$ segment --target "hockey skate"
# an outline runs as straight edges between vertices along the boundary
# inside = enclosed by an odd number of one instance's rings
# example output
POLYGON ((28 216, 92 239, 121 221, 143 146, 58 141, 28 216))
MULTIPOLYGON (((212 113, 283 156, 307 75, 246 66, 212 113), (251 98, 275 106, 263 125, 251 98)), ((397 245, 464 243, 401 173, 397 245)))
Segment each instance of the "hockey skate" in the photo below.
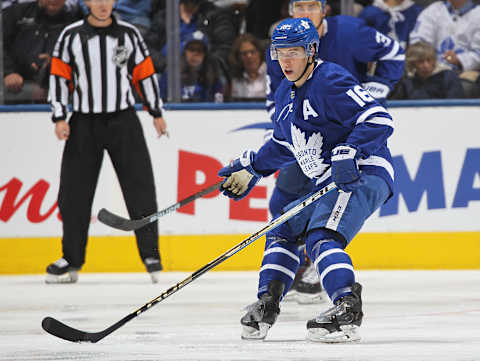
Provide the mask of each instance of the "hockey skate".
POLYGON ((283 282, 274 280, 269 284, 267 292, 255 303, 247 307, 247 313, 241 318, 242 330, 241 338, 247 340, 263 340, 266 336, 269 330, 275 322, 280 312, 279 304, 285 286, 284 286, 283 282))
POLYGON ((48 284, 71 283, 77 282, 78 278, 78 272, 79 268, 75 268, 71 266, 64 258, 62 258, 54 262, 49 265, 46 270, 47 274, 45 282, 48 284))
POLYGON ((352 284, 352 294, 344 296, 336 301, 335 306, 322 313, 316 318, 308 321, 307 326, 307 339, 311 341, 330 343, 342 343, 359 341, 360 337, 357 331, 362 322, 363 314, 362 309, 361 292, 362 288, 359 283, 352 284))
POLYGON ((152 283, 158 283, 160 276, 161 271, 163 268, 160 259, 152 258, 145 258, 144 262, 146 269, 150 276, 152 281, 152 283))

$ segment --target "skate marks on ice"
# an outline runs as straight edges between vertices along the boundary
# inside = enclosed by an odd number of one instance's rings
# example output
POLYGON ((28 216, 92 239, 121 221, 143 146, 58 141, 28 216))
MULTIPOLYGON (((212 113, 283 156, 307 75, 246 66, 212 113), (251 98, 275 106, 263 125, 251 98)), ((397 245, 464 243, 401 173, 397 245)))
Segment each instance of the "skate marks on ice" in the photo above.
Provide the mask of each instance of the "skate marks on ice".
POLYGON ((94 360, 99 361, 128 360, 254 360, 387 361, 407 360, 418 361, 480 361, 480 271, 442 271, 400 272, 360 271, 357 278, 364 286, 364 322, 360 330, 362 340, 358 343, 333 345, 313 343, 305 340, 307 320, 329 307, 329 303, 317 305, 282 304, 282 313, 264 341, 240 341, 240 320, 244 307, 254 301, 258 275, 254 272, 211 272, 115 332, 96 344, 77 344, 58 339, 44 332, 40 326, 42 318, 49 315, 79 329, 96 332, 103 329, 185 277, 186 273, 165 272, 159 284, 151 285, 145 274, 81 274, 77 285, 44 285, 42 276, 0 276, 0 320, 0 361, 94 360))

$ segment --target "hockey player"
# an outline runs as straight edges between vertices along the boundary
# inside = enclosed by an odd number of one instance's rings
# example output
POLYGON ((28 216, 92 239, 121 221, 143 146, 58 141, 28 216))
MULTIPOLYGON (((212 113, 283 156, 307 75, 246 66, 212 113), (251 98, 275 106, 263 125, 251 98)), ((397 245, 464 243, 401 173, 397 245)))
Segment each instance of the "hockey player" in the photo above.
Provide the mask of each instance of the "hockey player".
POLYGON ((419 13, 424 9, 411 0, 374 0, 372 5, 367 6, 357 17, 364 20, 367 25, 372 27, 394 39, 399 42, 402 47, 406 50, 409 40, 409 35, 414 27, 419 13))
MULTIPOLYGON (((321 40, 318 54, 321 59, 339 64, 350 72, 377 100, 384 102, 386 97, 397 81, 402 77, 405 61, 404 51, 398 42, 372 28, 365 26, 362 20, 348 16, 338 16, 325 18, 325 0, 290 0, 290 13, 294 18, 307 17, 312 21, 319 34, 321 40)), ((304 175, 297 164, 293 164, 281 170, 269 204, 271 214, 274 218, 281 214, 284 207, 299 196, 307 194, 311 189, 311 183, 304 175)), ((297 278, 290 294, 300 303, 313 303, 321 300, 322 296, 320 284, 314 272, 307 269, 301 276, 297 278)), ((272 60, 267 52, 267 104, 267 110, 273 122, 273 115, 276 108, 274 94, 284 76, 278 62, 272 60)))
POLYGON ((313 23, 308 18, 286 19, 277 26, 272 36, 271 53, 273 60, 278 60, 285 77, 275 94, 276 106, 273 137, 256 152, 246 150, 241 157, 219 171, 219 175, 227 178, 222 185, 223 193, 232 199, 241 199, 253 188, 260 178, 292 162, 297 162, 316 190, 333 181, 338 187, 273 231, 267 239, 259 280, 258 301, 251 306, 241 321, 243 339, 264 339, 280 312, 279 303, 291 285, 299 264, 298 248, 295 242, 298 235, 304 232, 307 253, 320 275, 321 283, 335 305, 307 323, 307 339, 322 342, 347 342, 359 340, 357 329, 362 321, 361 285, 356 282, 351 259, 344 249, 359 231, 367 218, 391 196, 393 181, 393 169, 386 139, 393 133, 393 121, 389 114, 360 84, 351 74, 339 65, 318 59, 318 49, 322 49, 322 42, 313 23))

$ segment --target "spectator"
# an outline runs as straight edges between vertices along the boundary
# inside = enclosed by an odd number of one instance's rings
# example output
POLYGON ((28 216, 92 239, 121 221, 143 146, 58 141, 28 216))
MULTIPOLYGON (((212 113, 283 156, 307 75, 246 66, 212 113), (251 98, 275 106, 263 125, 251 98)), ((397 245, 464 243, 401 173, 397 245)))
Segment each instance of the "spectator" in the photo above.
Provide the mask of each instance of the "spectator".
MULTIPOLYGON (((181 96, 183 102, 223 102, 223 86, 220 74, 215 62, 212 61, 209 55, 208 42, 206 35, 200 31, 196 31, 188 36, 182 45, 183 49, 181 71, 181 96)), ((160 89, 162 98, 166 101, 168 96, 168 91, 167 87, 168 81, 168 75, 165 71, 160 80, 160 89)))
POLYGON ((359 18, 363 19, 367 25, 372 27, 380 32, 389 36, 398 41, 404 49, 408 46, 409 33, 413 30, 418 16, 422 9, 411 0, 375 0, 373 5, 368 6, 359 14, 359 18))
POLYGON ((231 89, 231 96, 232 100, 265 100, 266 84, 266 64, 264 58, 265 51, 259 39, 250 34, 239 35, 235 41, 229 58, 232 78, 231 89))
POLYGON ((409 46, 406 55, 406 75, 398 84, 390 99, 431 99, 464 98, 464 93, 463 88, 458 75, 441 64, 437 64, 437 58, 435 50, 430 44, 422 41, 409 46))
MULTIPOLYGON (((210 55, 221 67, 226 76, 228 73, 228 55, 235 37, 235 28, 232 21, 232 17, 231 13, 224 9, 220 8, 207 0, 180 0, 180 39, 183 43, 188 35, 193 33, 198 30, 206 34, 209 40, 209 51, 210 55)), ((152 27, 145 39, 150 48, 155 65, 155 69, 160 73, 164 71, 166 66, 166 9, 159 9, 153 16, 152 27)))
POLYGON ((460 78, 465 78, 474 83, 478 77, 480 69, 480 7, 476 6, 471 0, 449 0, 435 2, 426 8, 419 16, 415 27, 410 36, 410 42, 411 44, 421 41, 425 41, 433 45, 436 50, 438 62, 447 66, 451 69, 460 73, 460 78))
POLYGON ((47 95, 51 53, 58 37, 65 26, 80 18, 76 14, 66 10, 65 0, 38 0, 38 2, 32 2, 13 4, 3 11, 4 76, 5 100, 10 103, 19 102, 46 102, 47 95))

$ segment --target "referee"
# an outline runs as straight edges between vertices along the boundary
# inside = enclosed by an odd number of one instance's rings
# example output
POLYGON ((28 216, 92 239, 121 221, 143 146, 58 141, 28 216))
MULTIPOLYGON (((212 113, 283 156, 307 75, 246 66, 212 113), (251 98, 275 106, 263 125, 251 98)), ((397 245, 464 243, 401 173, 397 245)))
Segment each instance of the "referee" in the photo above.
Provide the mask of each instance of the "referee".
MULTIPOLYGON (((62 258, 47 267, 46 283, 75 283, 78 278, 77 272, 84 263, 93 198, 105 149, 110 156, 120 184, 130 217, 136 219, 157 212, 154 178, 151 162, 141 125, 134 109, 133 85, 153 119, 158 136, 167 135, 166 124, 162 116, 162 105, 153 64, 147 48, 138 30, 128 23, 116 20, 112 15, 114 0, 86 0, 86 4, 90 11, 87 17, 66 27, 58 38, 52 55, 49 94, 56 136, 61 140, 66 140, 62 159, 58 203, 63 222, 62 258), (71 95, 73 111, 68 123, 66 122, 69 97, 71 95)), ((158 247, 158 226, 156 222, 135 231, 140 256, 154 284, 162 267, 158 247)))

